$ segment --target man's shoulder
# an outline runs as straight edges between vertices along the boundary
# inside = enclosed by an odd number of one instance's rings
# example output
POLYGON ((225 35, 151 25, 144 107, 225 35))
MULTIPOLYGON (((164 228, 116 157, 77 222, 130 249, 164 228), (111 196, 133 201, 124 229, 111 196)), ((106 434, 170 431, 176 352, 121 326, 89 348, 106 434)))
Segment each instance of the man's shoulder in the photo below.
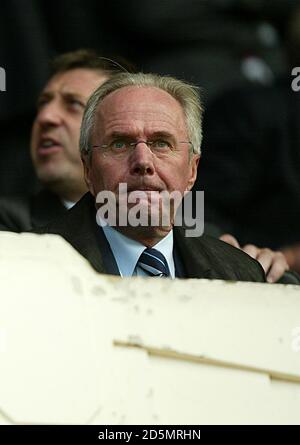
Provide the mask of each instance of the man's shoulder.
POLYGON ((199 275, 201 275, 201 270, 206 272, 206 278, 217 279, 245 281, 252 281, 265 282, 265 277, 264 272, 260 264, 242 251, 216 238, 206 235, 200 237, 190 238, 185 237, 183 229, 176 230, 175 239, 186 267, 193 271, 193 275, 197 275, 197 269, 199 269, 199 275), (195 263, 191 267, 191 262, 195 263))
POLYGON ((0 197, 0 230, 9 231, 20 232, 25 231, 30 229, 30 207, 31 197, 29 196, 14 195, 8 196, 0 197))
POLYGON ((94 203, 94 199, 90 193, 86 193, 72 208, 62 214, 59 215, 51 221, 43 226, 37 227, 33 231, 40 234, 47 233, 59 234, 63 236, 69 233, 82 230, 84 226, 86 221, 89 217, 92 210, 95 210, 94 203))
POLYGON ((70 209, 62 215, 43 227, 35 228, 32 232, 39 234, 54 234, 59 235, 62 237, 69 243, 84 257, 88 260, 95 270, 102 273, 107 271, 106 270, 103 264, 102 252, 103 250, 103 238, 97 224, 96 217, 95 198, 88 192, 70 209))
POLYGON ((64 207, 57 195, 45 189, 43 189, 36 193, 31 195, 15 195, 3 197, 0 198, 0 230, 19 232, 29 231, 37 227, 44 225, 59 215, 65 212, 64 207))

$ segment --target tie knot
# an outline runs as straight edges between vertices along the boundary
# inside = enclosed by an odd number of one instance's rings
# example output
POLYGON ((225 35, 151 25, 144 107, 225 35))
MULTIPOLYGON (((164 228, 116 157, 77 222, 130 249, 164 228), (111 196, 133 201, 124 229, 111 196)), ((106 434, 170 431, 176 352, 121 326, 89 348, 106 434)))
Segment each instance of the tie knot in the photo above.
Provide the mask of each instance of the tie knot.
POLYGON ((147 272, 152 276, 165 277, 170 276, 170 271, 166 259, 162 253, 155 249, 151 248, 146 248, 142 253, 138 261, 137 265, 141 268, 147 272))

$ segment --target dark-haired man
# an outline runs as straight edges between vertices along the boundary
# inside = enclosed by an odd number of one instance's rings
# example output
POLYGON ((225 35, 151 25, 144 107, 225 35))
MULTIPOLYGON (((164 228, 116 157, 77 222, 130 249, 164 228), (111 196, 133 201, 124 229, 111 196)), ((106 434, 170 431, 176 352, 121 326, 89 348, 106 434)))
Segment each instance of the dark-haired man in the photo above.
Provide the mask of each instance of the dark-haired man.
POLYGON ((42 190, 37 194, 29 197, 12 197, 0 199, 0 230, 8 230, 18 232, 26 231, 49 222, 77 202, 87 190, 83 177, 83 170, 78 145, 81 121, 86 102, 93 91, 103 82, 122 69, 119 64, 98 56, 93 50, 78 50, 70 53, 63 54, 54 59, 52 66, 52 75, 39 97, 37 103, 37 114, 32 127, 31 144, 31 156, 37 176, 43 186, 42 190))

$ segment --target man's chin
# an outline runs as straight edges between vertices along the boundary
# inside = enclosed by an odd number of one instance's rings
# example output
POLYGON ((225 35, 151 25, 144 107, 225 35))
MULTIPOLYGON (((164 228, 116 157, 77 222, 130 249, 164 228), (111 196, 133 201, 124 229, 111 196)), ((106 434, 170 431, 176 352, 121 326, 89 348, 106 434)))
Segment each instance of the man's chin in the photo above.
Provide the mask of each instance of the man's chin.
POLYGON ((70 180, 71 178, 70 174, 70 170, 66 168, 62 165, 58 165, 53 162, 52 163, 48 163, 37 168, 36 169, 36 173, 39 180, 42 183, 46 186, 51 188, 57 184, 64 183, 70 180))
POLYGON ((174 219, 168 208, 163 210, 160 202, 157 206, 153 206, 153 203, 146 200, 141 200, 138 205, 130 204, 126 207, 120 206, 117 210, 117 224, 134 228, 139 228, 142 230, 155 231, 159 229, 163 229, 172 227, 174 219))
POLYGON ((63 178, 63 175, 56 171, 55 171, 44 169, 37 171, 37 176, 40 181, 44 184, 50 184, 55 183, 63 178))
POLYGON ((173 226, 160 226, 156 227, 152 226, 138 226, 134 227, 126 226, 121 226, 117 227, 118 231, 129 238, 134 239, 143 243, 146 245, 149 244, 153 245, 168 234, 172 230, 173 226), (153 244, 153 240, 155 243, 153 244))

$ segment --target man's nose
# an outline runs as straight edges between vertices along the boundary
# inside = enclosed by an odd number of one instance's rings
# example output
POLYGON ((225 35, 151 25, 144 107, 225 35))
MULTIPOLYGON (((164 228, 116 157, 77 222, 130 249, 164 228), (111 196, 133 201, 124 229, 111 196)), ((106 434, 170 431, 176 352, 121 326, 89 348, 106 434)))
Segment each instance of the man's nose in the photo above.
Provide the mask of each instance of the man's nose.
POLYGON ((130 162, 131 164, 130 169, 130 173, 134 175, 153 175, 155 171, 154 163, 153 154, 151 150, 144 141, 138 141, 132 151, 130 158, 130 162))
POLYGON ((44 126, 55 126, 60 124, 62 119, 62 113, 59 104, 55 101, 53 101, 43 105, 37 114, 37 119, 40 124, 44 126))

